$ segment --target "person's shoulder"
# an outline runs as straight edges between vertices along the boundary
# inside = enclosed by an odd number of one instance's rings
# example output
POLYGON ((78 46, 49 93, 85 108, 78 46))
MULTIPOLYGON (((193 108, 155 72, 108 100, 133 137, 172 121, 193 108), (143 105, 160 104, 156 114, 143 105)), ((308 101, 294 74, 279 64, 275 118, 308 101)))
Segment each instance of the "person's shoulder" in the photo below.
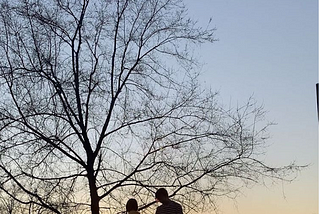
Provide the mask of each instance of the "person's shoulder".
POLYGON ((181 204, 175 201, 171 201, 171 203, 172 203, 176 206, 180 206, 181 208, 181 204))
POLYGON ((181 213, 182 214, 183 212, 182 211, 182 207, 180 203, 173 201, 172 200, 172 205, 171 206, 175 211, 175 212, 180 214, 181 213))

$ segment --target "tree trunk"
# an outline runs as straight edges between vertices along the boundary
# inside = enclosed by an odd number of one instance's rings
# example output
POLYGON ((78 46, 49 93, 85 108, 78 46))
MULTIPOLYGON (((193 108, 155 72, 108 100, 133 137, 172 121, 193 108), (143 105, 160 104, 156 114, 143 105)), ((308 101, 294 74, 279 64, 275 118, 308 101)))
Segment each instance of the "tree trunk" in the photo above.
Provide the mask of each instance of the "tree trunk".
POLYGON ((88 178, 90 191, 91 205, 91 213, 94 214, 99 214, 99 203, 100 199, 98 195, 96 183, 96 176, 95 178, 94 173, 93 166, 88 166, 88 178))

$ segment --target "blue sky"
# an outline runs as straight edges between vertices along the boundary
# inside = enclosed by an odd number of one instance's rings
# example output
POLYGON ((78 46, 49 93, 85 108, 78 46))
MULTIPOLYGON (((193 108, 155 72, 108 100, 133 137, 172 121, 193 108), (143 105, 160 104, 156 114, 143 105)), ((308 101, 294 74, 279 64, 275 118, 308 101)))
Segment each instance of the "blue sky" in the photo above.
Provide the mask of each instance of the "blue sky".
POLYGON ((294 161, 299 164, 310 164, 309 168, 302 171, 293 183, 279 183, 267 187, 256 186, 243 192, 243 195, 238 198, 236 203, 232 200, 223 200, 220 204, 222 213, 232 214, 236 213, 243 214, 263 213, 270 214, 318 214, 318 124, 316 106, 315 84, 319 81, 318 74, 318 1, 314 0, 209 0, 186 0, 190 16, 198 20, 199 24, 205 26, 212 17, 212 26, 217 28, 216 37, 219 41, 212 44, 207 44, 196 50, 202 62, 203 81, 214 90, 219 90, 222 102, 227 105, 245 102, 252 94, 259 103, 263 104, 268 113, 267 119, 278 124, 270 128, 270 138, 265 159, 268 163, 278 165, 290 163, 294 161))

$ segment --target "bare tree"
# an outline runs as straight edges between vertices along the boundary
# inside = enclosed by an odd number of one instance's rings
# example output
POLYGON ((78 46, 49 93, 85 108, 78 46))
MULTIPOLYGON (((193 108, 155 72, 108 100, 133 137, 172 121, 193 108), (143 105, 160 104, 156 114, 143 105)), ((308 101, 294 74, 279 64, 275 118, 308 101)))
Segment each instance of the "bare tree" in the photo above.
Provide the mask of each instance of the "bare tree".
POLYGON ((268 166, 259 159, 266 137, 267 125, 262 125, 264 110, 251 99, 241 107, 226 109, 218 103, 218 94, 202 89, 197 81, 199 72, 195 71, 195 63, 190 50, 194 45, 214 41, 214 29, 197 27, 196 23, 188 18, 182 0, 41 0, 1 0, 0 37, 0 91, 0 192, 25 207, 26 213, 84 213, 90 210, 92 214, 117 212, 122 210, 128 196, 136 197, 144 212, 152 212, 155 190, 160 187, 168 188, 170 195, 182 203, 186 211, 199 209, 203 205, 214 204, 215 197, 222 195, 231 195, 248 182, 258 182, 264 177, 284 179, 298 168, 294 165, 276 168, 268 166))

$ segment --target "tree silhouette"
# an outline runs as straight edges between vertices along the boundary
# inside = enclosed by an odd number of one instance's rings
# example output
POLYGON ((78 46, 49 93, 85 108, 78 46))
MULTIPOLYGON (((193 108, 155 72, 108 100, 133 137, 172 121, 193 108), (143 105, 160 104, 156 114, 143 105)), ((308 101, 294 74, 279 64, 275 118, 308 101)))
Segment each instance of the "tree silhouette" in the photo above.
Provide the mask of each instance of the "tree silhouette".
POLYGON ((69 0, 2 0, 0 17, 0 91, 0 186, 2 198, 6 201, 20 204, 19 212, 32 213, 84 213, 90 210, 92 214, 120 212, 129 196, 136 197, 143 210, 151 212, 154 201, 154 192, 161 187, 167 188, 170 194, 183 204, 185 210, 196 210, 202 206, 214 203, 214 198, 220 195, 231 195, 248 182, 257 182, 264 177, 284 179, 299 167, 293 165, 275 168, 267 166, 259 158, 267 136, 266 129, 268 125, 260 124, 264 116, 263 107, 257 106, 252 98, 243 106, 227 109, 218 103, 218 94, 202 89, 197 81, 199 73, 195 68, 196 62, 191 53, 192 48, 199 44, 214 41, 214 29, 197 27, 196 22, 187 18, 186 9, 181 0, 83 0, 79 1, 69 0))

